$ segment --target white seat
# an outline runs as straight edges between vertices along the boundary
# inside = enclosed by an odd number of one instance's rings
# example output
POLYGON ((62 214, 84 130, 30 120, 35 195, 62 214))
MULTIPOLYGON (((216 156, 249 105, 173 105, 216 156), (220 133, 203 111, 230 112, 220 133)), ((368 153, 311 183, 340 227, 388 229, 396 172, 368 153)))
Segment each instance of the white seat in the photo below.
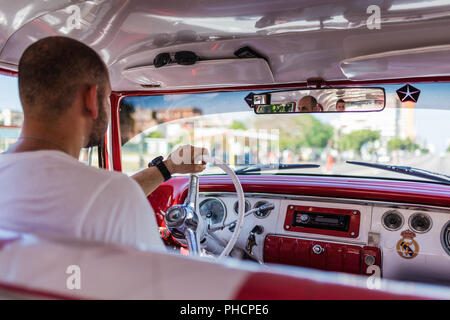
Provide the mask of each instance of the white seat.
POLYGON ((201 258, 195 258, 163 252, 144 252, 136 249, 70 239, 59 239, 13 232, 0 229, 0 297, 11 298, 26 296, 41 298, 123 299, 229 299, 242 298, 289 299, 332 297, 334 291, 337 298, 389 298, 406 298, 405 294, 410 297, 420 293, 421 297, 442 298, 450 298, 447 288, 420 285, 408 286, 390 281, 383 281, 384 291, 365 289, 366 279, 362 277, 300 268, 275 266, 265 266, 228 259, 219 263, 201 258), (67 280, 71 275, 66 273, 67 268, 72 265, 80 266, 80 289, 69 289, 66 284, 67 280))

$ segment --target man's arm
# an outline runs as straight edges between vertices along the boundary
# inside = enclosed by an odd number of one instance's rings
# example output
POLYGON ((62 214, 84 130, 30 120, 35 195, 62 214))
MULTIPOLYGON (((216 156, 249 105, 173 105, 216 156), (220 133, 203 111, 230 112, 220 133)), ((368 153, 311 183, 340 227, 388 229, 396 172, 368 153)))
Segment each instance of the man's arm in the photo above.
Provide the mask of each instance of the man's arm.
MULTIPOLYGON (((194 160, 201 155, 208 155, 208 149, 195 147, 188 145, 184 146, 180 147, 170 154, 168 158, 164 162, 171 175, 177 173, 181 174, 202 172, 205 168, 205 163, 194 160)), ((132 177, 141 187, 147 196, 155 190, 160 184, 164 182, 164 178, 158 168, 154 167, 150 167, 142 170, 132 176, 132 177)))

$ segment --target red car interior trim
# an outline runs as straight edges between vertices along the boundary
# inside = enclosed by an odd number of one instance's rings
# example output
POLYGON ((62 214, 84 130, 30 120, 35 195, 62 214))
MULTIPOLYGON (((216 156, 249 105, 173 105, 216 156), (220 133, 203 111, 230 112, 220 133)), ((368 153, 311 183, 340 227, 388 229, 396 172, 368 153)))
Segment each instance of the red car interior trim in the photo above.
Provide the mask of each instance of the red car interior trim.
POLYGON ((372 264, 370 260, 372 260, 372 256, 375 259, 373 264, 379 267, 381 272, 380 276, 382 276, 382 256, 381 249, 377 247, 369 246, 364 246, 362 249, 362 266, 363 270, 362 274, 369 276, 373 274, 373 272, 368 270, 367 268, 372 264))
POLYGON ((113 157, 113 162, 112 166, 113 170, 118 171, 122 171, 121 158, 121 144, 120 123, 119 110, 120 106, 120 102, 123 97, 122 95, 117 93, 113 92, 110 97, 111 107, 111 133, 112 131, 111 138, 111 146, 112 146, 111 150, 113 157))
POLYGON ((20 240, 20 236, 11 236, 13 237, 1 238, 0 241, 0 250, 6 245, 16 241, 20 240))
POLYGON ((284 224, 284 228, 286 231, 308 233, 320 234, 340 237, 357 238, 359 235, 360 217, 360 213, 358 210, 329 208, 321 207, 303 206, 289 205, 287 210, 284 224), (307 212, 319 212, 323 214, 337 215, 342 216, 349 216, 349 225, 347 231, 343 231, 333 230, 318 228, 311 228, 299 226, 294 225, 294 215, 296 211, 307 212))
POLYGON ((369 290, 362 288, 319 282, 307 279, 301 279, 290 276, 260 272, 251 274, 236 293, 234 299, 239 300, 411 300, 426 299, 421 297, 405 295, 400 295, 378 290, 369 290))
POLYGON ((329 271, 341 272, 369 276, 373 272, 367 272, 369 265, 375 264, 381 269, 381 250, 378 248, 344 244, 313 240, 274 235, 267 235, 264 244, 264 262, 281 264, 305 267, 329 271), (372 256, 369 260, 366 256, 372 256))
POLYGON ((0 74, 6 75, 9 76, 17 76, 19 72, 11 70, 3 68, 0 67, 0 74))
POLYGON ((64 295, 57 293, 53 293, 48 291, 32 289, 22 286, 14 285, 6 283, 0 282, 0 296, 3 295, 2 291, 6 291, 6 294, 18 295, 23 296, 24 299, 36 299, 69 300, 80 300, 80 298, 71 296, 64 295))

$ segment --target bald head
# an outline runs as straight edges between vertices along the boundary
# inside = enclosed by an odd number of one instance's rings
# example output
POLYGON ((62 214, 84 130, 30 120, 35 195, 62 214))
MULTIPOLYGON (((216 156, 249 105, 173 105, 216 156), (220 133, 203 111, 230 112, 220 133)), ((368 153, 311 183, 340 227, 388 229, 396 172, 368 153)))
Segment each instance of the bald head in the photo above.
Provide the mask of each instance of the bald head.
POLYGON ((32 118, 43 122, 56 120, 72 106, 79 91, 94 85, 98 86, 97 94, 99 101, 103 101, 105 93, 109 84, 109 78, 107 69, 101 58, 93 49, 74 39, 63 37, 48 37, 35 42, 26 49, 19 62, 19 92, 24 112, 25 118, 32 118))
POLYGON ((317 106, 317 100, 312 96, 305 96, 299 100, 297 110, 298 108, 298 112, 312 112, 317 106))

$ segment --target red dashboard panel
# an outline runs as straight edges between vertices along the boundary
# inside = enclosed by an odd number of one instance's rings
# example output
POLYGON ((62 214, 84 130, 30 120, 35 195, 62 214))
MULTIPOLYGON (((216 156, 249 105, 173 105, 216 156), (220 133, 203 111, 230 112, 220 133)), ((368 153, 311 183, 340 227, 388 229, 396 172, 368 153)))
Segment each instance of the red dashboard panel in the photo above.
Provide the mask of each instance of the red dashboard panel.
POLYGON ((284 224, 285 231, 308 233, 320 234, 341 237, 356 238, 359 236, 360 217, 361 216, 359 210, 329 208, 306 206, 289 205, 288 207, 284 224), (348 219, 348 225, 346 230, 332 230, 326 227, 322 227, 318 228, 308 227, 308 224, 296 224, 295 221, 297 212, 305 213, 304 215, 319 213, 319 217, 323 214, 330 216, 342 217, 348 219))
POLYGON ((379 248, 364 246, 341 244, 319 241, 269 235, 266 237, 264 245, 264 261, 268 263, 274 263, 298 266, 306 267, 330 271, 367 275, 367 267, 374 264, 381 268, 381 252, 379 248))

